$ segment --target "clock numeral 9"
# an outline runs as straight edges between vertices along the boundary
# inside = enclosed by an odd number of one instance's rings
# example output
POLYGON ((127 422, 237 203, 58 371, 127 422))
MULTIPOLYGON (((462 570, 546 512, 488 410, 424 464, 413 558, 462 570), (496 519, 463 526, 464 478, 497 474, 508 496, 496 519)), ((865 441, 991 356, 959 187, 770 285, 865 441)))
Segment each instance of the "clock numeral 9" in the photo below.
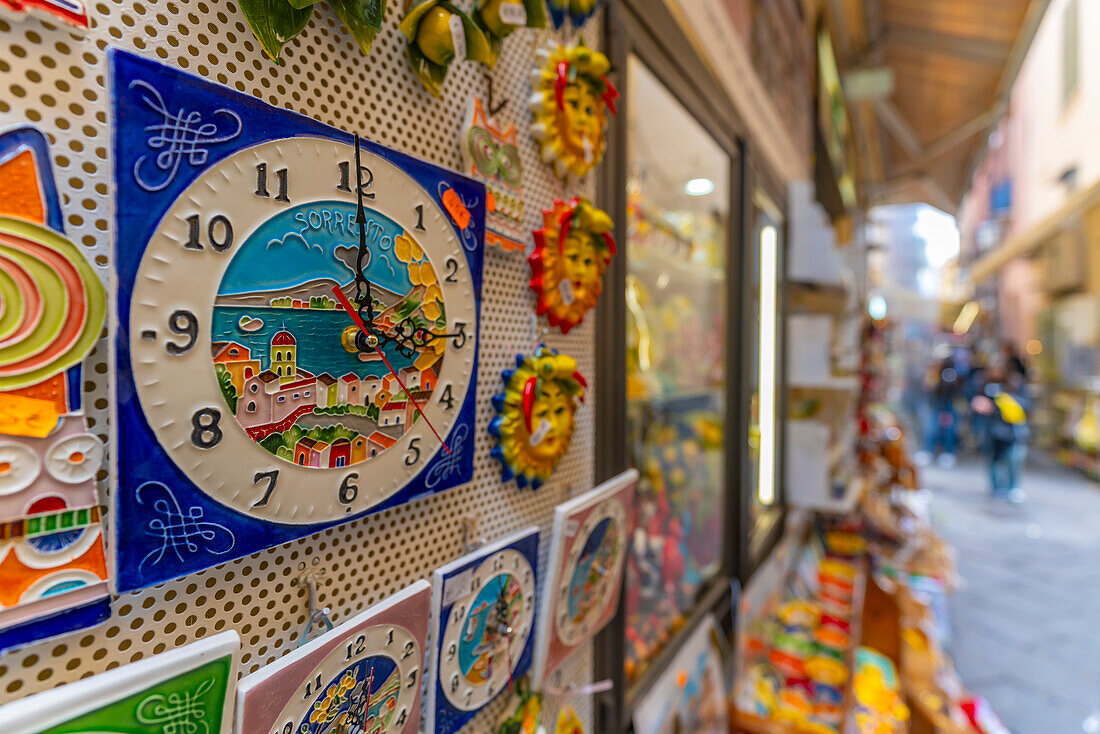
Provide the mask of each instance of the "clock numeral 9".
MULTIPOLYGON (((349 193, 355 193, 351 187, 350 174, 353 163, 345 161, 338 164, 340 175, 340 181, 337 187, 338 190, 349 193)), ((359 177, 360 187, 364 190, 371 187, 374 181, 374 176, 372 171, 366 166, 360 166, 359 177), (366 174, 367 180, 363 182, 363 174, 366 174)), ((374 200, 377 194, 373 193, 368 193, 364 192, 363 196, 367 199, 374 200)))
POLYGON ((448 661, 452 660, 457 652, 457 648, 456 643, 453 642, 448 645, 447 651, 448 661))
POLYGON ((181 344, 167 341, 165 349, 168 353, 174 355, 181 355, 189 351, 195 344, 198 334, 198 322, 194 314, 190 311, 181 309, 173 312, 170 317, 168 323, 169 330, 174 334, 188 337, 188 342, 181 344))
POLYGON ((221 412, 213 408, 204 408, 195 412, 192 417, 191 422, 193 429, 191 435, 191 441, 197 448, 206 449, 214 448, 221 441, 223 434, 219 425, 221 417, 221 412))
POLYGON ((404 462, 406 466, 414 466, 421 456, 421 451, 418 444, 422 438, 418 436, 411 439, 408 449, 408 452, 405 457, 404 462))
MULTIPOLYGON (((260 163, 256 165, 257 175, 257 185, 254 194, 262 198, 272 198, 267 188, 267 178, 268 170, 267 163, 260 163)), ((287 203, 291 202, 288 196, 288 169, 284 168, 276 171, 275 174, 279 187, 279 191, 274 200, 278 202, 287 203)))
MULTIPOLYGON (((218 214, 211 218, 207 227, 207 238, 212 248, 218 252, 224 252, 232 246, 234 239, 233 227, 229 219, 224 215, 218 214)), ((184 249, 203 250, 204 246, 200 240, 200 214, 195 214, 186 218, 189 227, 188 240, 184 245, 184 249)))
POLYGON ((448 257, 445 261, 446 273, 444 280, 447 283, 458 283, 457 276, 459 268, 459 264, 456 258, 452 257, 448 257))
POLYGON ((357 480, 359 476, 357 472, 352 472, 344 478, 339 489, 339 501, 343 504, 351 504, 357 497, 359 489, 357 485, 351 480, 357 480))

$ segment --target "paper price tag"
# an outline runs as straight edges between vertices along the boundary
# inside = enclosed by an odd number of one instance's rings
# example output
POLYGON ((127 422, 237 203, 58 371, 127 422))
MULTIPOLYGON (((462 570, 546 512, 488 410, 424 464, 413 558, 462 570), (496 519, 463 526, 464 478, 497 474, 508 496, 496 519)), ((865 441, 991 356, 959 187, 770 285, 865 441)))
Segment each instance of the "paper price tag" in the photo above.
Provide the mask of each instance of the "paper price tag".
POLYGON ((465 32, 462 20, 457 14, 452 14, 449 20, 449 26, 455 51, 455 59, 460 61, 467 59, 467 50, 465 32))
POLYGON ((501 4, 499 11, 500 20, 504 23, 519 26, 527 24, 527 15, 526 8, 520 3, 506 3, 501 4))
POLYGON ((48 435, 56 425, 60 416, 57 412, 53 401, 0 393, 0 434, 38 438, 42 438, 48 435))
POLYGON ((468 227, 471 219, 471 215, 457 194, 453 189, 448 188, 442 195, 442 203, 456 224, 463 230, 468 227))
POLYGON ((469 595, 472 591, 472 581, 475 569, 471 568, 456 575, 446 580, 444 585, 443 602, 444 607, 449 606, 461 599, 469 595))
POLYGON ((575 295, 571 283, 568 279, 564 279, 559 282, 559 287, 558 287, 563 303, 568 306, 573 304, 575 300, 575 295))
POLYGON ((564 528, 564 533, 565 537, 570 538, 574 537, 579 529, 579 524, 577 520, 573 519, 570 519, 566 521, 564 528))
POLYGON ((540 422, 538 428, 531 435, 529 439, 529 444, 532 446, 536 446, 542 442, 551 428, 551 425, 547 419, 543 418, 540 422))

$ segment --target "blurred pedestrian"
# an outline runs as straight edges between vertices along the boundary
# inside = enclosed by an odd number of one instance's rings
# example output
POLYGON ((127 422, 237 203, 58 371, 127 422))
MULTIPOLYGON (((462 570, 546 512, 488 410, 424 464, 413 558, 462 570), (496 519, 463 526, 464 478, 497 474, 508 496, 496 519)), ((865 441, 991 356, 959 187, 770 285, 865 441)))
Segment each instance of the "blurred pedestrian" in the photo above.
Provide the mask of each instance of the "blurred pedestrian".
POLYGON ((954 466, 956 460, 957 440, 957 418, 956 401, 961 391, 961 382, 952 356, 947 356, 934 366, 929 375, 928 381, 930 385, 929 398, 931 413, 926 439, 924 463, 934 457, 938 464, 946 468, 954 466))
POLYGON ((983 448, 989 460, 991 491, 993 498, 1019 503, 1025 498, 1020 483, 1028 436, 1027 415, 1027 399, 1022 388, 1024 383, 1019 373, 1014 369, 1010 372, 1003 363, 987 369, 987 380, 981 394, 975 397, 971 404, 974 410, 985 417, 986 437, 983 448))

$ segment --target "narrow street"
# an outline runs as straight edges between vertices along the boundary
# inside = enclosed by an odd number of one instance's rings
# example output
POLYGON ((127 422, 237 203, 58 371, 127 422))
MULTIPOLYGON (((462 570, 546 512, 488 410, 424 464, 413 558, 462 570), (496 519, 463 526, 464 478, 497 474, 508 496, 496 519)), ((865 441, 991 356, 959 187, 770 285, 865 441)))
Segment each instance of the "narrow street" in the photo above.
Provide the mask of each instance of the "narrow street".
POLYGON ((1057 468, 1030 468, 1022 482, 1028 499, 1018 506, 990 501, 985 463, 970 459, 949 470, 933 467, 923 469, 924 484, 934 491, 933 520, 947 542, 956 546, 962 587, 950 600, 953 640, 950 651, 962 680, 973 692, 984 695, 1014 734, 1100 733, 1100 534, 1100 487, 1080 475, 1057 468))

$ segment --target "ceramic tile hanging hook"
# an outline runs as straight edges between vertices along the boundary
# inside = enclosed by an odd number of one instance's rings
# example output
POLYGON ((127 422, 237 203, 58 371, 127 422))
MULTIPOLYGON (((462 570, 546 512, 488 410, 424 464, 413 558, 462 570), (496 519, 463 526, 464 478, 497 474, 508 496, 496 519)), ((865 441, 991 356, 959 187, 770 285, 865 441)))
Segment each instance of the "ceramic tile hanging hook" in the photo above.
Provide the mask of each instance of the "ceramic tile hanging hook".
POLYGON ((478 549, 486 544, 487 539, 477 535, 478 516, 474 515, 470 515, 462 518, 462 540, 464 553, 469 553, 478 549))
POLYGON ((606 679, 588 684, 577 684, 572 682, 562 685, 562 672, 559 668, 553 675, 553 684, 546 684, 543 691, 548 695, 558 697, 586 696, 598 694, 613 690, 614 684, 613 680, 606 679))
POLYGON ((507 99, 500 100, 499 103, 495 103, 494 92, 494 81, 492 75, 486 74, 485 76, 488 82, 488 98, 487 103, 489 115, 494 118, 508 104, 509 100, 507 99))
POLYGON ((307 589, 307 623, 298 636, 296 646, 299 647, 309 641, 315 627, 324 631, 333 630, 333 624, 329 616, 331 610, 327 607, 318 608, 317 604, 319 583, 325 579, 326 569, 320 566, 320 558, 313 558, 309 565, 302 561, 298 565, 299 575, 291 581, 292 585, 305 585, 307 589))

